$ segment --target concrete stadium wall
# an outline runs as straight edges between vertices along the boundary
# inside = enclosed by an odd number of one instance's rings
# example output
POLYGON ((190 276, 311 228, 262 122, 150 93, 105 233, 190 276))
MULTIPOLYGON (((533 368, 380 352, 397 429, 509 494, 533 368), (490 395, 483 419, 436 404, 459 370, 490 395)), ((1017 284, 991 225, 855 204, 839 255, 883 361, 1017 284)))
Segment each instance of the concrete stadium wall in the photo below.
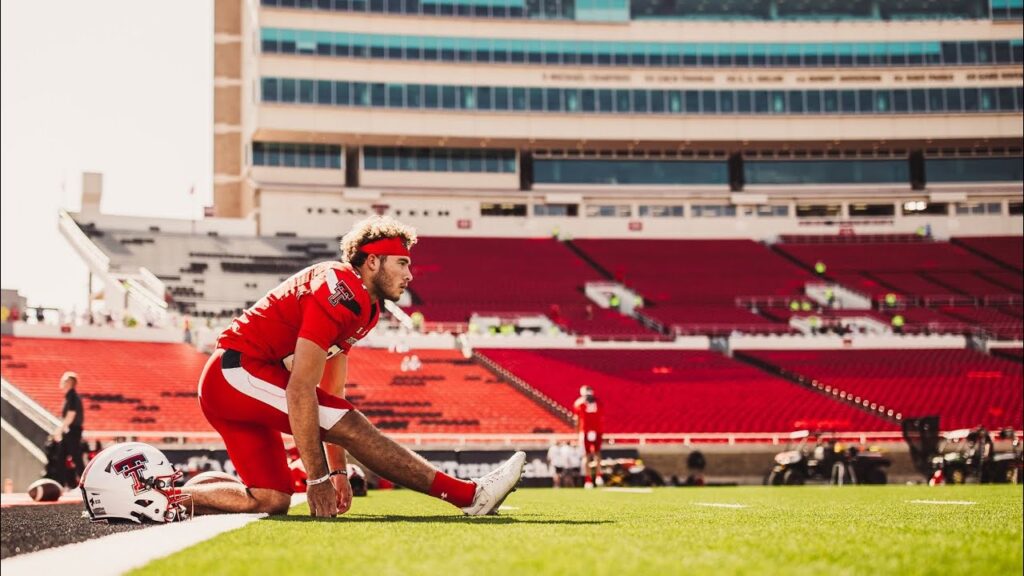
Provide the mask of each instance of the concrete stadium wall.
MULTIPOLYGON (((743 485, 761 484, 774 463, 774 456, 786 448, 781 445, 770 445, 748 444, 743 445, 705 444, 682 445, 676 444, 642 446, 639 450, 640 455, 646 465, 668 478, 674 475, 682 480, 687 476, 686 459, 691 452, 698 450, 704 454, 707 464, 705 475, 706 483, 735 483, 743 485)), ((923 478, 914 468, 907 445, 900 443, 878 444, 885 456, 892 460, 892 466, 888 469, 889 483, 922 482, 923 478)))

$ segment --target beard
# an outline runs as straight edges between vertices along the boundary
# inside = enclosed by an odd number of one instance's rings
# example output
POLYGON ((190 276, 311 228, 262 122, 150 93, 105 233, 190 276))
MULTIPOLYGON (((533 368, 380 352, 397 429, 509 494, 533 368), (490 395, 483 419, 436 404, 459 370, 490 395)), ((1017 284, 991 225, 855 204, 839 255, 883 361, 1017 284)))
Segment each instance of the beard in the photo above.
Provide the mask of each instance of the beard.
POLYGON ((401 291, 399 291, 397 295, 392 295, 390 291, 391 287, 394 283, 394 279, 392 275, 381 269, 381 271, 375 278, 373 282, 375 290, 383 300, 396 301, 401 297, 401 291))

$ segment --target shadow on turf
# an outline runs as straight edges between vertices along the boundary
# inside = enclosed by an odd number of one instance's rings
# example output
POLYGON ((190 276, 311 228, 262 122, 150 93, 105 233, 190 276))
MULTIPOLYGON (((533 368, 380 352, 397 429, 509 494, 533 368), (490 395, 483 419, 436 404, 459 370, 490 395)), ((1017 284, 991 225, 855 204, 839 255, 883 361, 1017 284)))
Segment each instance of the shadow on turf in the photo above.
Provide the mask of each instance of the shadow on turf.
MULTIPOLYGON (((492 525, 515 524, 544 524, 567 525, 591 525, 610 524, 615 522, 607 520, 536 520, 503 516, 478 517, 445 515, 419 516, 386 515, 378 516, 355 515, 342 515, 332 521, 351 523, 455 523, 492 525)), ((306 516, 289 515, 291 516, 271 516, 266 518, 261 522, 324 522, 325 519, 306 516)))

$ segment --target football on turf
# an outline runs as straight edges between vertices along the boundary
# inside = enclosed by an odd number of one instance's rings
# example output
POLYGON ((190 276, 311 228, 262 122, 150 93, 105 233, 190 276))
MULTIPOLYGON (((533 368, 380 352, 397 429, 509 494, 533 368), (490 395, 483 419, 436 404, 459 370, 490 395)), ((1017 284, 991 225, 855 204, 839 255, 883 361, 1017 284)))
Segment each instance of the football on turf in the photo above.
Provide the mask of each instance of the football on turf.
POLYGON ((33 483, 29 486, 27 491, 29 496, 35 501, 40 502, 50 502, 57 501, 60 497, 63 491, 61 485, 52 479, 44 478, 33 483))

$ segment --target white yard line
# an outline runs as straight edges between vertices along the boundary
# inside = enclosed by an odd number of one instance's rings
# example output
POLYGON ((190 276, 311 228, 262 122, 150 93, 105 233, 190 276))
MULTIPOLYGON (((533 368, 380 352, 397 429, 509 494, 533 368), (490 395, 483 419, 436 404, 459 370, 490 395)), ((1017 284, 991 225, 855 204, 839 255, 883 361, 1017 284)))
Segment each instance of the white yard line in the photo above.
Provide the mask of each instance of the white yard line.
POLYGON ((944 500, 910 500, 907 502, 914 504, 943 505, 959 505, 964 506, 977 504, 973 501, 944 500))
POLYGON ((602 489, 602 491, 607 492, 634 493, 652 493, 654 489, 648 488, 630 488, 612 487, 602 489))
MULTIPOLYGON (((266 514, 227 514, 200 516, 185 522, 160 525, 145 529, 114 534, 96 539, 35 552, 3 560, 3 576, 38 576, 42 574, 59 574, 67 571, 68 566, 78 566, 81 571, 91 576, 118 575, 217 536, 225 532, 237 529, 266 516, 266 514)), ((292 494, 291 506, 306 503, 306 494, 292 494)))
POLYGON ((693 505, 699 506, 721 508, 737 509, 748 508, 748 505, 732 503, 719 503, 701 502, 697 502, 693 505))

